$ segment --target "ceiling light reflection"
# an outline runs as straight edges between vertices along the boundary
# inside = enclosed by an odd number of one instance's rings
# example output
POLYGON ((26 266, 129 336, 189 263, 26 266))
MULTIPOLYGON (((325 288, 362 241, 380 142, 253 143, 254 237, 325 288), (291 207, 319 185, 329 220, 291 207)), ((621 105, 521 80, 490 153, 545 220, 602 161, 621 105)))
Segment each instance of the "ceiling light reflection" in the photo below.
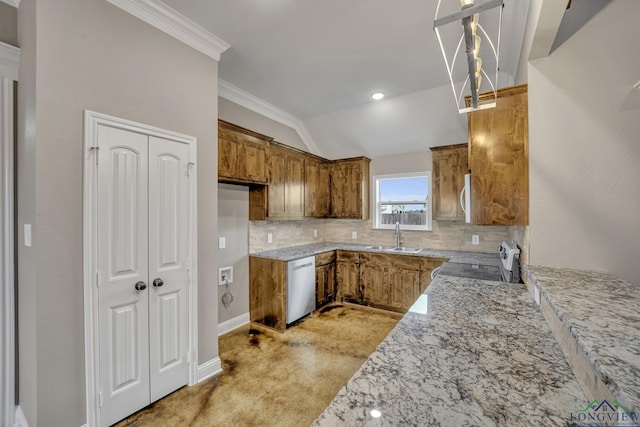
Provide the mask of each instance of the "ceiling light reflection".
POLYGON ((370 412, 370 414, 372 417, 373 418, 380 418, 382 414, 381 413, 380 411, 376 409, 372 409, 370 412))

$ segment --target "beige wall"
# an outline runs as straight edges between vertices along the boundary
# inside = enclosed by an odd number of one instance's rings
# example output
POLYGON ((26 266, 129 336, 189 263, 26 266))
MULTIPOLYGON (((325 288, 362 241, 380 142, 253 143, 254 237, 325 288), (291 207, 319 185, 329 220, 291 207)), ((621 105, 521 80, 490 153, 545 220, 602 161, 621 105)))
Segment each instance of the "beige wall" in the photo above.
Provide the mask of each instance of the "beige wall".
MULTIPOLYGON (((432 170, 432 152, 425 148, 425 150, 419 152, 396 155, 380 157, 372 159, 370 166, 370 170, 371 176, 386 174, 402 173, 423 172, 432 170)), ((373 206, 373 197, 371 206, 373 206)))
POLYGON ((293 129, 250 110, 224 98, 219 97, 219 118, 256 132, 260 133, 273 138, 277 141, 304 151, 311 152, 301 139, 296 131, 293 129))
POLYGON ((222 295, 226 292, 226 287, 220 287, 218 294, 218 322, 223 322, 244 314, 249 313, 249 267, 248 263, 249 227, 249 190, 248 186, 224 184, 218 184, 218 229, 219 237, 226 237, 226 249, 218 249, 218 268, 233 266, 233 283, 228 287, 234 296, 234 301, 226 308, 222 302, 222 295))
POLYGON ((88 109, 198 137, 198 256, 199 336, 198 363, 217 357, 216 327, 217 323, 216 244, 217 187, 206 184, 217 181, 217 62, 203 55, 102 0, 59 0, 51 3, 22 0, 19 13, 20 44, 23 48, 19 96, 19 226, 26 222, 34 224, 33 248, 19 248, 20 348, 20 403, 31 426, 81 426, 85 421, 82 237, 83 110, 88 109))
POLYGON ((0 42, 1 42, 16 46, 17 44, 17 8, 2 2, 0 2, 0 42))
MULTIPOLYGON (((18 267, 16 273, 18 284, 17 300, 18 304, 18 331, 17 342, 19 354, 17 361, 18 371, 16 380, 18 392, 17 399, 30 424, 37 426, 38 414, 37 359, 37 340, 38 336, 37 323, 36 260, 35 247, 25 248, 22 232, 24 224, 35 224, 36 212, 36 131, 35 127, 36 117, 36 29, 35 0, 22 0, 18 13, 18 39, 21 50, 18 91, 18 108, 16 132, 19 138, 16 151, 17 167, 17 185, 16 202, 18 214, 16 225, 18 232, 16 236, 18 267)), ((34 237, 37 248, 39 236, 35 233, 34 237)), ((73 376, 84 375, 81 371, 73 376)), ((77 380, 72 387, 77 388, 77 380)))
POLYGON ((640 193, 640 92, 631 88, 639 80, 640 56, 636 55, 639 32, 636 18, 640 15, 640 2, 632 0, 620 0, 610 3, 571 38, 548 57, 531 62, 528 69, 529 85, 530 169, 530 264, 613 272, 633 283, 639 283, 640 267, 638 260, 640 193))

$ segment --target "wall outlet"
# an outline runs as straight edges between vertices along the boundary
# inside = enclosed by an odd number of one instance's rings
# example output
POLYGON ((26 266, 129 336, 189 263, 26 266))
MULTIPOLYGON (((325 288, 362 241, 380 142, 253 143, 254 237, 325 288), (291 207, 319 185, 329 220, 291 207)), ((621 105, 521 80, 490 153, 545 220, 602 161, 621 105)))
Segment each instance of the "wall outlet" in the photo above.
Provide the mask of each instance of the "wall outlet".
POLYGON ((353 240, 357 239, 357 233, 356 231, 352 231, 352 239, 355 239, 353 240))
POLYGON ((480 239, 479 240, 479 235, 472 235, 472 244, 475 245, 479 245, 480 239))
POLYGON ((313 236, 314 238, 318 237, 318 234, 317 229, 314 229, 313 232, 313 236))
POLYGON ((226 238, 224 237, 219 237, 219 249, 225 249, 226 247, 226 238))
POLYGON ((267 236, 267 243, 273 243, 273 235, 272 233, 268 233, 267 236))

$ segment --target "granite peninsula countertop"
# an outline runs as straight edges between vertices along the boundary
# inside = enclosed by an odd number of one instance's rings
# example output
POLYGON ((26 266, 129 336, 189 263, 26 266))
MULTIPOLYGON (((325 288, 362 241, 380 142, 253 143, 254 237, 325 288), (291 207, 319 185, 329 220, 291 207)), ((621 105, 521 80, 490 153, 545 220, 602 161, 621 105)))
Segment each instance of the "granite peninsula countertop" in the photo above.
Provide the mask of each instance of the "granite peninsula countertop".
POLYGON ((571 334, 581 352, 594 370, 618 401, 629 410, 638 410, 640 403, 640 294, 640 286, 629 283, 610 273, 532 266, 525 266, 525 272, 558 317, 571 334))
POLYGON ((422 256, 448 258, 450 262, 473 264, 499 266, 500 260, 497 253, 484 253, 461 251, 457 251, 430 249, 426 248, 417 253, 400 253, 387 251, 393 246, 383 246, 384 249, 367 249, 367 247, 374 245, 327 242, 328 243, 321 243, 304 245, 259 252, 249 254, 250 256, 280 260, 289 261, 334 250, 347 250, 367 252, 380 252, 392 254, 399 254, 409 256, 422 256))
POLYGON ((439 275, 410 310, 342 389, 313 425, 320 426, 518 426, 526 425, 541 426, 567 425, 569 414, 588 404, 580 386, 567 363, 546 321, 528 294, 524 284, 511 284, 439 275), (381 415, 378 419, 370 416, 373 409, 380 411, 381 415))

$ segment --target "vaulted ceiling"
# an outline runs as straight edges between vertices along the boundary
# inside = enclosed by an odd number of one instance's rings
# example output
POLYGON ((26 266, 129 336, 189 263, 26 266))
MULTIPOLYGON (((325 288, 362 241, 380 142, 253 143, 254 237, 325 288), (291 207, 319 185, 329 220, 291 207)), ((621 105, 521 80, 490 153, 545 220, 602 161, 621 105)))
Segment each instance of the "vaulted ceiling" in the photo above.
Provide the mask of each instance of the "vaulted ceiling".
MULTIPOLYGON (((374 157, 425 150, 429 147, 466 141, 466 116, 458 114, 433 28, 433 22, 437 0, 325 0, 321 1, 295 0, 164 0, 168 5, 231 45, 220 59, 219 78, 300 119, 322 155, 331 158, 359 155, 374 157), (371 101, 370 93, 381 90, 387 97, 381 101, 371 101)), ((530 0, 505 0, 500 57, 502 76, 498 86, 508 86, 514 83, 530 0)), ((459 4, 460 0, 444 0, 459 4)))

